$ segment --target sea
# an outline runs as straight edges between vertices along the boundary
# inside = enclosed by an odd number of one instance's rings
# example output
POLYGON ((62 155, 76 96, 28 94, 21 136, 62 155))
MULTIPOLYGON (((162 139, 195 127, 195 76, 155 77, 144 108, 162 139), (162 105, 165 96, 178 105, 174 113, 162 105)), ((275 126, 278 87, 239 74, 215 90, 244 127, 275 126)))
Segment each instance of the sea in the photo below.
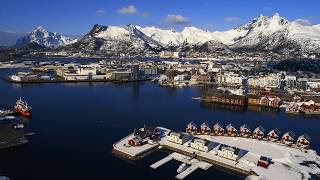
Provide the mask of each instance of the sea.
MULTIPOLYGON (((320 151, 319 137, 320 119, 316 117, 306 117, 297 115, 289 116, 283 112, 264 110, 245 110, 203 103, 191 98, 201 96, 203 88, 197 87, 173 89, 160 87, 152 82, 146 82, 119 84, 105 83, 69 83, 35 84, 12 84, 0 79, 0 105, 4 107, 12 107, 20 96, 27 101, 33 108, 31 119, 24 119, 25 126, 25 133, 33 133, 28 137, 29 143, 23 146, 0 151, 0 176, 6 176, 14 180, 92 179, 151 179, 155 180, 172 179, 177 175, 176 171, 181 163, 172 161, 155 170, 148 167, 153 163, 168 155, 168 151, 158 151, 141 160, 133 161, 126 160, 112 154, 112 144, 129 134, 135 129, 145 125, 165 127, 177 131, 184 131, 187 124, 192 121, 199 125, 205 121, 212 125, 218 122, 225 126, 230 123, 238 127, 246 123, 252 129, 260 125, 268 131, 277 128, 283 133, 287 131, 292 131, 298 136, 306 132, 311 138, 311 148, 320 151)), ((186 178, 188 179, 245 179, 222 169, 212 168, 206 171, 199 169, 186 178)), ((0 70, 0 77, 4 77, 15 72, 15 70, 0 70)))

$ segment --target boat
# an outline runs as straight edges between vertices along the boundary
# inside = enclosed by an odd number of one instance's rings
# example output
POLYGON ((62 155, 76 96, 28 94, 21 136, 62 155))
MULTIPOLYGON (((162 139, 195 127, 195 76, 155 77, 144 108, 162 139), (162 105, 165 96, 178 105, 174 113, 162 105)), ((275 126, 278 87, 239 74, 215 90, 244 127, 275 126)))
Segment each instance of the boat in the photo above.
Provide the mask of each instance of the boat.
POLYGON ((12 127, 15 129, 23 129, 24 128, 24 124, 20 123, 16 124, 12 127))
POLYGON ((21 115, 29 117, 30 115, 31 117, 31 113, 32 107, 28 105, 26 101, 23 101, 20 97, 17 101, 15 106, 14 107, 14 108, 16 112, 21 114, 21 115))
POLYGON ((0 109, 0 117, 3 117, 13 115, 15 112, 11 110, 4 109, 0 109))
POLYGON ((183 163, 178 167, 177 172, 178 174, 179 172, 179 174, 186 170, 189 166, 187 163, 183 163))

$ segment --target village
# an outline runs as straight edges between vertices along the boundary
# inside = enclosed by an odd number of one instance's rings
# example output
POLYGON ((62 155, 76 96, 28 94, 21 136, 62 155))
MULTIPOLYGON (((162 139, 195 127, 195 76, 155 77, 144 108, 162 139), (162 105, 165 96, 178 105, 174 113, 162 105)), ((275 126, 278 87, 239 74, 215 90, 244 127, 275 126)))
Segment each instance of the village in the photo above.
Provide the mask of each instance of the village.
POLYGON ((212 126, 205 122, 198 127, 194 122, 190 122, 187 126, 185 132, 173 131, 162 127, 154 128, 146 126, 140 129, 136 129, 133 133, 117 142, 113 146, 113 152, 117 155, 133 160, 139 159, 151 154, 151 153, 164 148, 173 152, 163 159, 149 166, 155 169, 174 159, 182 163, 177 170, 178 174, 176 179, 183 179, 193 172, 197 169, 207 170, 212 166, 224 169, 237 174, 242 177, 273 179, 303 179, 303 177, 310 177, 319 170, 320 158, 314 150, 310 149, 310 137, 305 134, 296 137, 292 131, 281 134, 278 129, 274 129, 267 133, 264 128, 260 126, 252 130, 245 124, 238 129, 230 123, 225 128, 218 123, 212 126))

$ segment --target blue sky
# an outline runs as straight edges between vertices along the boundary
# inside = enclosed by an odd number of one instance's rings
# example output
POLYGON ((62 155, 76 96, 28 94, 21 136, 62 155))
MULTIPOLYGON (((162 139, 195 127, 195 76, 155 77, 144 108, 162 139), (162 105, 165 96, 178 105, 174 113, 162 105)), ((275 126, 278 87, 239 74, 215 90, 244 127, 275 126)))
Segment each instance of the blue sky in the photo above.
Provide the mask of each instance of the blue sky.
POLYGON ((186 26, 194 26, 211 30, 223 30, 230 29, 238 25, 249 22, 254 18, 261 14, 269 16, 277 12, 282 16, 289 20, 294 20, 298 19, 305 24, 320 24, 320 0, 219 0, 90 0, 24 0, 1 0, 0 11, 0 30, 23 32, 28 32, 40 25, 53 32, 59 32, 65 34, 83 34, 89 31, 94 24, 113 25, 123 25, 131 23, 143 26, 148 26, 152 25, 164 28, 171 27, 180 30, 186 26))

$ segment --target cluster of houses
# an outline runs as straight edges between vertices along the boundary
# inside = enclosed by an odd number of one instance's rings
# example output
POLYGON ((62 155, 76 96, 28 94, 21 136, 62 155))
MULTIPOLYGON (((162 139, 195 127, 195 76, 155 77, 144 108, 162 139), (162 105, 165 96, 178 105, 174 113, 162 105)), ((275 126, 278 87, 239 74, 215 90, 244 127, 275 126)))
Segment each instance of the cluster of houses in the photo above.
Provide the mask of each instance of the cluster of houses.
POLYGON ((281 101, 280 97, 276 96, 270 96, 264 95, 266 96, 249 95, 248 98, 248 105, 260 106, 274 108, 278 108, 280 105, 281 101))
POLYGON ((148 143, 153 143, 156 141, 160 140, 160 133, 159 129, 152 127, 144 125, 145 126, 141 129, 135 129, 133 135, 134 135, 133 138, 132 138, 128 140, 128 144, 131 146, 141 146, 148 143))
POLYGON ((294 133, 290 131, 285 133, 281 137, 280 131, 277 129, 273 129, 268 134, 264 128, 260 126, 256 128, 252 132, 251 130, 246 124, 241 126, 239 132, 237 128, 231 124, 228 124, 225 129, 218 123, 217 123, 211 128, 209 124, 205 122, 200 125, 200 129, 194 122, 190 122, 187 126, 186 128, 186 132, 187 134, 196 135, 194 134, 209 135, 222 136, 224 135, 232 137, 238 137, 251 138, 259 140, 265 140, 271 142, 279 142, 285 145, 290 146, 296 145, 296 147, 307 149, 309 148, 310 144, 310 138, 308 135, 304 134, 298 137, 295 143, 295 137, 294 133))

